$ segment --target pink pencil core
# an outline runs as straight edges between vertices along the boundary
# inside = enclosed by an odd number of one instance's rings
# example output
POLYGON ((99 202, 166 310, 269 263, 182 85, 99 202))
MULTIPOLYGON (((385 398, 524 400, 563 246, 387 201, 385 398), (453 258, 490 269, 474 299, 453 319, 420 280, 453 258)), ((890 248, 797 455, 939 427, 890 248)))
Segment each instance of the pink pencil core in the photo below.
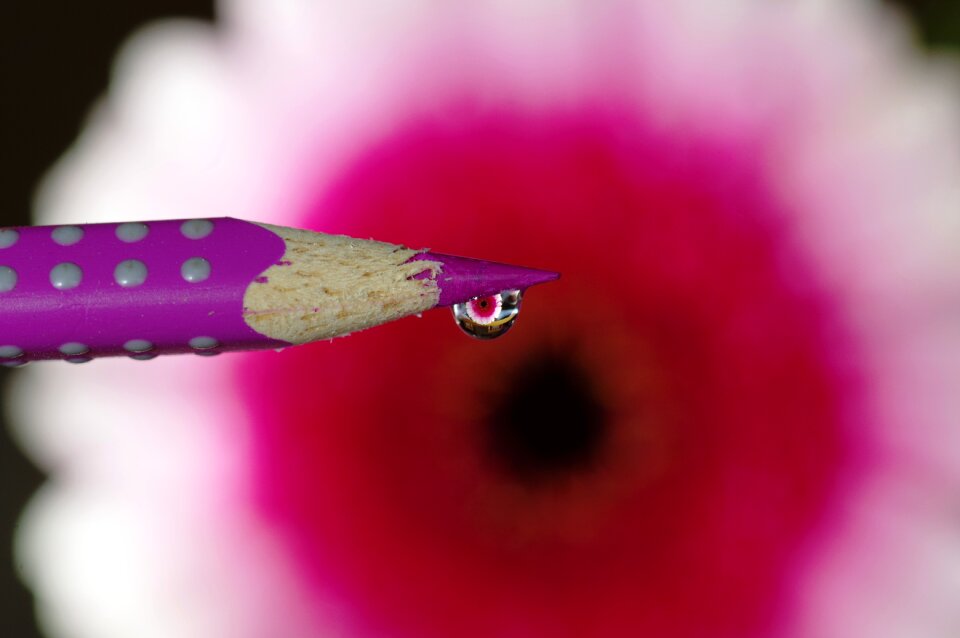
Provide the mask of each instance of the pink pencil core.
MULTIPOLYGON (((411 260, 435 261, 442 264, 443 268, 437 278, 440 294, 438 306, 449 306, 467 301, 472 298, 493 295, 505 290, 525 290, 531 286, 556 280, 560 277, 559 273, 481 260, 428 252, 416 255, 411 260)), ((415 278, 429 278, 429 271, 424 271, 415 278)))

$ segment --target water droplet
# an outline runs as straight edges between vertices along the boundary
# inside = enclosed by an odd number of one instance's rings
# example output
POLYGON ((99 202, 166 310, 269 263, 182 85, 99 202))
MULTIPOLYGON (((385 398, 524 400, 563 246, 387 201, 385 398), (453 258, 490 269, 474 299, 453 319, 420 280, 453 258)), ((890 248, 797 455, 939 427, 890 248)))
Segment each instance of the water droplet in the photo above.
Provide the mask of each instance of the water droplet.
POLYGON ((471 336, 480 339, 493 339, 506 333, 514 324, 519 313, 522 294, 520 290, 505 290, 500 293, 487 296, 473 298, 464 303, 452 305, 453 316, 462 331, 471 336))

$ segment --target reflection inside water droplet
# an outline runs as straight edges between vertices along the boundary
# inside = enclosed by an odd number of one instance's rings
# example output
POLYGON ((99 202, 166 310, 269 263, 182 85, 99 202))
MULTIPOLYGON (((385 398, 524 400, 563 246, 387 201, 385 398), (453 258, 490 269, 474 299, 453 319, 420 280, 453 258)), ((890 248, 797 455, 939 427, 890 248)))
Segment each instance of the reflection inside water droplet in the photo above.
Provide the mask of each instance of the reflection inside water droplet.
POLYGON ((453 316, 463 332, 478 339, 490 339, 498 337, 506 333, 514 324, 519 313, 522 294, 520 290, 505 290, 498 294, 473 298, 464 303, 452 305, 453 316))

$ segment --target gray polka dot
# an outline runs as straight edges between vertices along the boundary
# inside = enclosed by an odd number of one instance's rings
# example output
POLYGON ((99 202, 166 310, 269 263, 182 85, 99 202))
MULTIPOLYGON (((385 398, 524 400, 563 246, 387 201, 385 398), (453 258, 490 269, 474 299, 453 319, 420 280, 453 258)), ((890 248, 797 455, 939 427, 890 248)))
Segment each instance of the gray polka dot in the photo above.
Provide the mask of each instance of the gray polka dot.
POLYGON ((203 219, 197 219, 195 220, 189 220, 182 223, 180 229, 182 234, 189 239, 200 239, 209 235, 213 229, 213 222, 203 219))
POLYGON ((12 229, 0 229, 0 249, 8 248, 16 244, 19 238, 19 231, 12 229))
POLYGON ((72 289, 78 286, 82 279, 82 271, 76 264, 65 262, 57 265, 50 271, 50 282, 56 288, 62 290, 72 289))
POLYGON ((12 268, 5 266, 0 266, 0 293, 10 291, 16 286, 18 279, 17 273, 12 268))
POLYGON ((208 357, 217 356, 222 353, 212 350, 208 350, 206 351, 197 351, 193 353, 199 356, 204 356, 208 357))
POLYGON ((59 350, 62 354, 69 355, 80 355, 88 353, 90 348, 86 345, 78 342, 69 342, 60 346, 59 350))
POLYGON ((191 347, 198 350, 204 350, 214 348, 220 345, 219 344, 218 340, 214 338, 206 336, 200 336, 190 339, 188 343, 191 347))
POLYGON ((91 361, 90 357, 79 356, 77 357, 69 357, 63 360, 69 363, 73 364, 77 364, 84 363, 91 361))
POLYGON ((26 365, 29 361, 22 361, 18 360, 16 361, 6 361, 0 362, 0 366, 11 368, 18 368, 26 365))
POLYGON ((142 339, 133 339, 127 341, 123 346, 124 349, 130 352, 141 353, 152 349, 154 345, 150 341, 142 339))
POLYGON ((76 244, 83 238, 84 234, 83 229, 77 226, 61 226, 53 229, 51 236, 54 242, 62 246, 68 246, 76 244))
POLYGON ((127 243, 133 243, 141 240, 146 237, 149 231, 149 227, 145 223, 132 222, 130 223, 124 223, 117 226, 115 233, 118 239, 127 243))
POLYGON ((191 283, 196 283, 201 282, 209 278, 211 269, 210 263, 206 259, 195 257, 185 261, 181 267, 181 274, 184 279, 191 283))
POLYGON ((156 358, 157 355, 153 353, 142 353, 130 355, 130 359, 141 361, 150 360, 156 358))
POLYGON ((147 277, 147 269, 145 264, 138 260, 126 260, 119 263, 116 267, 114 273, 114 278, 117 284, 123 287, 135 287, 143 284, 147 277))
POLYGON ((9 345, 0 346, 0 358, 15 358, 20 356, 23 354, 23 350, 17 346, 9 345))

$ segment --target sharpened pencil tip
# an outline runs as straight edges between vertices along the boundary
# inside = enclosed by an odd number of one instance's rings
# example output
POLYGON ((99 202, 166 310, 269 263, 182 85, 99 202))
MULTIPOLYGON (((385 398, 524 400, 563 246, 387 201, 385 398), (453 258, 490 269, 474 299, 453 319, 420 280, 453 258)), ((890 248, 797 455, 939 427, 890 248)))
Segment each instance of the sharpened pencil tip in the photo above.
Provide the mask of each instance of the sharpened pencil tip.
POLYGON ((442 264, 442 269, 436 280, 440 291, 438 306, 450 306, 457 303, 462 303, 474 297, 490 295, 512 289, 524 290, 535 285, 555 280, 561 277, 559 273, 494 262, 428 252, 415 255, 414 260, 434 261, 442 264))

